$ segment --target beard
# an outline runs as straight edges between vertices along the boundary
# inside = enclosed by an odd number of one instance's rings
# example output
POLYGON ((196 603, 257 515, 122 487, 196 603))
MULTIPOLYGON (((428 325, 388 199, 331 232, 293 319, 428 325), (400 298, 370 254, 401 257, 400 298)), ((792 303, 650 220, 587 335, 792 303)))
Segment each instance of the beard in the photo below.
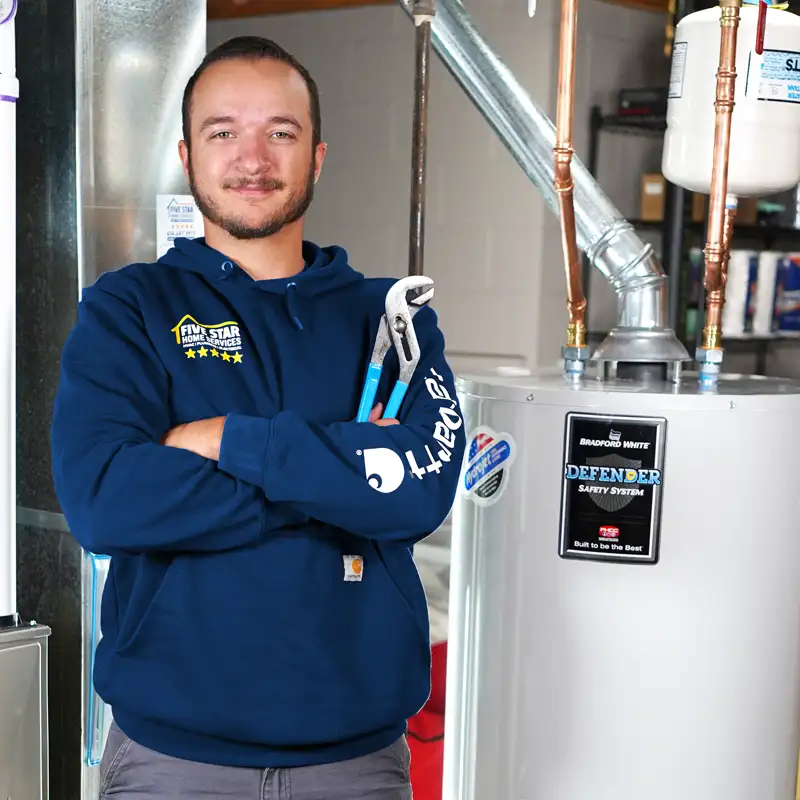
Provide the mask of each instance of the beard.
MULTIPOLYGON (((224 230, 234 238, 242 240, 266 238, 277 233, 287 225, 295 222, 304 216, 313 201, 315 164, 312 159, 304 184, 290 194, 284 205, 269 217, 257 224, 248 223, 242 215, 228 214, 207 194, 197 184, 190 157, 188 171, 190 191, 202 215, 211 223, 224 230)), ((249 178, 230 179, 223 184, 223 189, 251 188, 280 191, 285 188, 286 184, 276 178, 249 178)))

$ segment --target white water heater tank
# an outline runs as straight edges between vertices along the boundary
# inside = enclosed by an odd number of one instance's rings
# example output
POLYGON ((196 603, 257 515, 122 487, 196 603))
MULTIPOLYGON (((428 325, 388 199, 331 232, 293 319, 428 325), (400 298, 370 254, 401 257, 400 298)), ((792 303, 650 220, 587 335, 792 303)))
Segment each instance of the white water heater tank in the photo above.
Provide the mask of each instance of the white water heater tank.
POLYGON ((468 435, 466 453, 452 524, 443 800, 793 800, 800 743, 800 493, 800 383, 771 378, 722 376, 715 391, 701 392, 695 375, 677 384, 641 384, 631 380, 568 382, 559 374, 538 373, 529 377, 460 376, 458 386, 468 435))
MULTIPOLYGON (((758 7, 745 5, 740 10, 736 56, 736 76, 727 193, 745 197, 771 194, 790 189, 800 183, 800 17, 789 11, 772 8, 767 9, 763 53, 756 53, 758 7)), ((694 12, 682 19, 676 27, 669 87, 667 122, 662 161, 662 172, 667 180, 688 190, 705 194, 710 194, 715 126, 716 75, 718 69, 720 45, 720 7, 694 12)))

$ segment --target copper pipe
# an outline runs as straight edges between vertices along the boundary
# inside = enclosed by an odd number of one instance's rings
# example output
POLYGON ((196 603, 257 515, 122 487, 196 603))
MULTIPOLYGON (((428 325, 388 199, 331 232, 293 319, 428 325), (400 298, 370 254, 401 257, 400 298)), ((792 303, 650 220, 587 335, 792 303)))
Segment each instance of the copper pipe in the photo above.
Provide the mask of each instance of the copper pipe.
MULTIPOLYGON (((725 234, 725 213, 732 114, 734 103, 736 52, 739 17, 739 10, 742 0, 721 0, 720 36, 720 52, 716 91, 715 112, 715 131, 708 225, 708 240, 704 249, 705 263, 704 285, 707 292, 708 300, 702 344, 703 349, 720 349, 722 341, 721 325, 727 262, 725 234)), ((734 222, 731 215, 730 226, 734 222)))
POLYGON ((665 29, 665 36, 664 55, 669 58, 672 56, 674 41, 674 33, 675 19, 677 11, 677 0, 669 0, 667 14, 667 23, 665 29))
POLYGON ((582 282, 573 197, 574 184, 571 172, 571 161, 574 150, 572 144, 572 120, 574 100, 574 69, 577 28, 577 0, 562 0, 561 15, 556 130, 554 176, 554 183, 560 212, 561 236, 567 282, 568 335, 567 347, 584 347, 586 342, 585 316, 586 302, 582 282))
POLYGON ((722 274, 723 308, 724 306, 725 290, 727 282, 727 273, 730 251, 730 243, 732 238, 735 219, 737 211, 737 205, 727 202, 723 214, 723 232, 722 241, 723 253, 721 267, 722 274))

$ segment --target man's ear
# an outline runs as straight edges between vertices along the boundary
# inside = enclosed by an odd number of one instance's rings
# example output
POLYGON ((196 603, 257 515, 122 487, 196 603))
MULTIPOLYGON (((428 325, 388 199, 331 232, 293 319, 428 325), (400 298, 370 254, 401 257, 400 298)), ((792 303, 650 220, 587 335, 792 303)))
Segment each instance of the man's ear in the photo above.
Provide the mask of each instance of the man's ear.
POLYGON ((317 145, 315 153, 315 160, 314 183, 317 183, 322 169, 323 164, 327 151, 327 143, 322 142, 317 145))
POLYGON ((184 174, 188 184, 189 178, 189 150, 188 146, 184 140, 181 140, 178 145, 179 155, 182 165, 184 174))

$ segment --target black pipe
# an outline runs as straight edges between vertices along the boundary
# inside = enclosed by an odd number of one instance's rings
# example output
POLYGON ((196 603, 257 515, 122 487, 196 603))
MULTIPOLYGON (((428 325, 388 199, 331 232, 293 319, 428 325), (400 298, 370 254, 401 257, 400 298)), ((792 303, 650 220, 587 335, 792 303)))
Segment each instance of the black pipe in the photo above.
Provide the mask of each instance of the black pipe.
POLYGON ((425 208, 427 131, 428 125, 427 112, 430 72, 431 40, 431 19, 435 12, 435 0, 421 0, 415 3, 413 13, 415 28, 416 54, 415 75, 415 99, 413 125, 411 202, 409 252, 409 275, 422 275, 424 263, 425 208))
POLYGON ((667 187, 667 213, 665 222, 664 261, 665 271, 668 276, 670 285, 668 319, 669 326, 680 336, 684 326, 680 322, 680 313, 684 294, 683 289, 685 285, 683 278, 685 223, 686 190, 682 187, 668 182, 667 187))
POLYGON ((633 380, 639 382, 662 382, 666 380, 667 376, 667 364, 663 362, 618 362, 617 367, 617 378, 624 380, 633 380))

